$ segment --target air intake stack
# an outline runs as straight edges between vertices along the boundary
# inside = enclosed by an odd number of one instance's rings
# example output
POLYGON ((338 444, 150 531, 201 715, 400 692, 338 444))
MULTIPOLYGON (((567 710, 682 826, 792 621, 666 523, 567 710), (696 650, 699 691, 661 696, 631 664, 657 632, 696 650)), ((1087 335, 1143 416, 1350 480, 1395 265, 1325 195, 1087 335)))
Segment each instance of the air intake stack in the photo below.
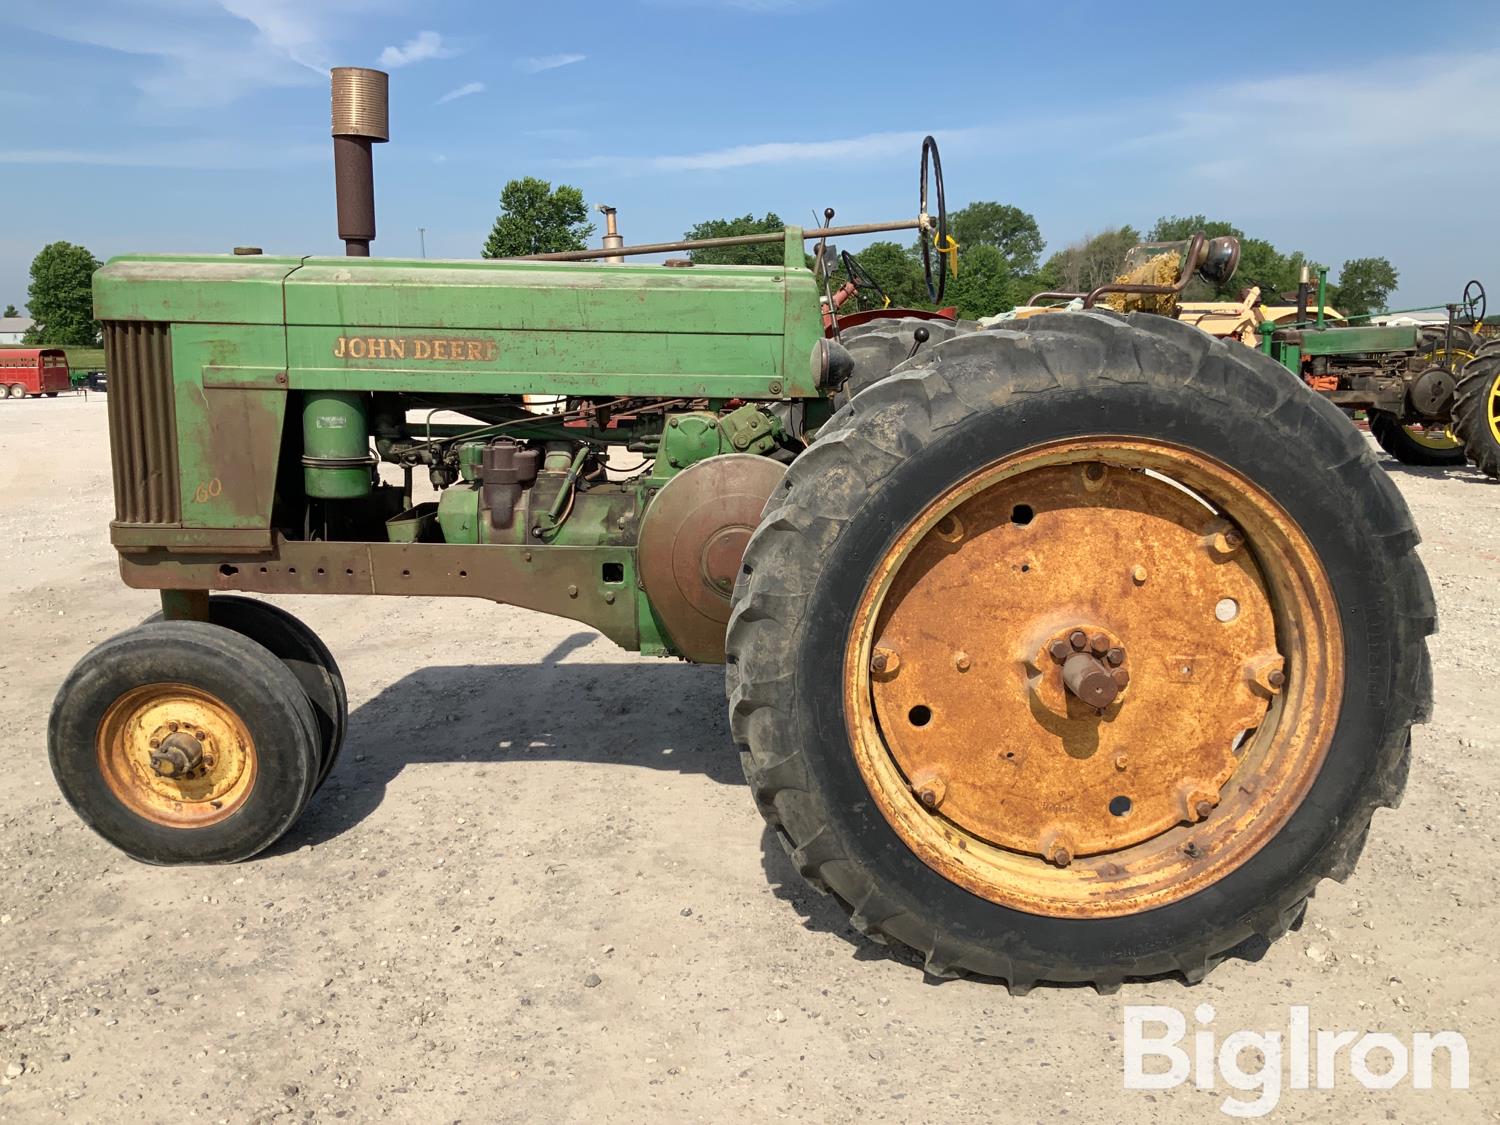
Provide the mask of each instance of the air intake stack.
POLYGON ((341 66, 331 71, 332 114, 337 210, 339 237, 344 240, 348 256, 369 257, 371 241, 376 237, 374 198, 372 144, 389 141, 388 104, 388 74, 375 69, 341 66))

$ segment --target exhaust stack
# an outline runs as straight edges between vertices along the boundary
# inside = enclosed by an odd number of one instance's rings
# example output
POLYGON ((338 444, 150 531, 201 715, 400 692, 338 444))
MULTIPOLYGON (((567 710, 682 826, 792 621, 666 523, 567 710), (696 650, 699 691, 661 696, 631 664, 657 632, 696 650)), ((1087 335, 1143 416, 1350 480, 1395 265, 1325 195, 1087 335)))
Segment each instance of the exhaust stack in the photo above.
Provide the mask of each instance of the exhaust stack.
POLYGON ((388 74, 375 69, 341 66, 331 70, 331 99, 338 230, 348 256, 369 257, 371 241, 376 237, 372 145, 389 141, 388 106, 388 74))
MULTIPOLYGON (((606 231, 602 240, 602 248, 608 250, 615 250, 623 247, 624 241, 617 228, 617 208, 604 204, 596 204, 595 209, 605 216, 606 224, 606 231)), ((600 260, 610 263, 624 263, 623 256, 618 255, 604 256, 600 260)))

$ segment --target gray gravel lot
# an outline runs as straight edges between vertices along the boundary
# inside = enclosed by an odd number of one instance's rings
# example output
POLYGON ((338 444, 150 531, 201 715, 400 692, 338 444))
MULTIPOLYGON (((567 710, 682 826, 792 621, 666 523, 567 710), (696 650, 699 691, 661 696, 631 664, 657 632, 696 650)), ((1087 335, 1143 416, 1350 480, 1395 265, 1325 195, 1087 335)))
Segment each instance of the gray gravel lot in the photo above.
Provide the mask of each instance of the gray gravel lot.
POLYGON ((625 654, 580 625, 477 602, 365 598, 280 599, 319 631, 343 665, 354 709, 344 759, 290 836, 268 854, 237 867, 156 869, 129 861, 86 830, 59 798, 46 763, 45 732, 52 696, 69 667, 92 645, 155 611, 154 596, 122 587, 106 534, 112 506, 103 397, 0 403, 0 1121, 761 1121, 1164 1121, 1216 1119, 1229 1088, 1122 1089, 1123 1008, 1134 1003, 1214 1008, 1214 1031, 1286 1029, 1289 1005, 1307 1005, 1314 1029, 1458 1030, 1471 1052, 1470 1090, 1425 1090, 1366 1091, 1341 1064, 1334 1090, 1284 1090, 1269 1121, 1497 1121, 1500 996, 1496 733, 1500 721, 1500 485, 1464 471, 1446 474, 1384 463, 1415 511, 1440 608, 1434 722, 1417 732, 1405 805, 1377 815, 1365 858, 1348 884, 1322 886, 1302 927, 1257 961, 1229 961, 1194 989, 1172 981, 1132 984, 1110 997, 1085 989, 1039 989, 1023 998, 969 979, 939 983, 849 928, 838 908, 800 883, 753 808, 727 734, 720 671, 625 654))

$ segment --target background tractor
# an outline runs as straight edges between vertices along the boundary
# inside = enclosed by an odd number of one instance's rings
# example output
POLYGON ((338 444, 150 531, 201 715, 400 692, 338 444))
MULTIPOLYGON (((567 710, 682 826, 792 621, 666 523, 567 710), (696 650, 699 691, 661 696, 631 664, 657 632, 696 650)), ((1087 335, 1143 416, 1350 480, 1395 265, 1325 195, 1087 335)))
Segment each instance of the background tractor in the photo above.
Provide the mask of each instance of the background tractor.
POLYGON ((1476 280, 1468 282, 1460 301, 1443 306, 1447 315, 1444 324, 1392 323, 1381 325, 1351 325, 1326 308, 1326 268, 1318 271, 1316 312, 1309 312, 1311 283, 1305 271, 1294 315, 1267 315, 1256 327, 1263 350, 1348 412, 1363 411, 1375 440, 1393 457, 1408 464, 1449 467, 1466 463, 1464 426, 1455 413, 1457 385, 1466 365, 1476 357, 1477 333, 1487 311, 1484 287, 1476 280))
POLYGON ((1182 293, 1195 277, 1220 287, 1233 275, 1238 259, 1238 242, 1229 236, 1208 240, 1201 234, 1187 242, 1141 244, 1129 252, 1120 276, 1088 293, 1044 292, 1012 313, 983 322, 990 325, 1073 309, 1101 307, 1151 312, 1193 324, 1209 334, 1260 348, 1352 416, 1362 411, 1373 435, 1386 452, 1406 463, 1430 466, 1464 465, 1466 445, 1480 449, 1479 424, 1460 421, 1455 412, 1457 385, 1467 363, 1475 358, 1486 309, 1485 287, 1477 280, 1469 281, 1458 303, 1402 311, 1409 314, 1444 308, 1447 318, 1438 325, 1393 317, 1386 325, 1353 325, 1327 304, 1327 270, 1320 268, 1315 288, 1306 268, 1296 298, 1268 301, 1259 288, 1251 286, 1238 301, 1182 301, 1182 293))
POLYGON ((730 726, 756 804, 798 871, 872 937, 911 948, 931 974, 984 973, 1023 991, 1039 981, 1088 982, 1107 992, 1129 977, 1176 972, 1194 982, 1234 950, 1273 940, 1297 920, 1318 880, 1350 873, 1377 807, 1398 801, 1407 771, 1410 726, 1428 714, 1434 606, 1408 510, 1340 411, 1264 354, 1146 312, 1049 313, 986 331, 944 321, 888 320, 845 342, 804 253, 804 240, 896 228, 920 231, 934 301, 941 301, 946 223, 935 143, 925 142, 918 216, 897 222, 768 235, 785 248, 780 266, 637 264, 639 254, 694 249, 692 242, 495 261, 374 260, 372 144, 387 139, 384 74, 334 71, 333 125, 343 257, 130 255, 110 261, 94 281, 106 347, 116 516, 109 530, 127 586, 161 591, 161 615, 96 647, 62 683, 48 727, 53 772, 69 804, 106 839, 141 861, 162 864, 244 861, 285 833, 335 765, 347 726, 347 697, 335 659, 304 624, 253 594, 465 595, 580 620, 626 648, 724 665, 730 726), (525 395, 562 399, 556 414, 526 410, 525 395))

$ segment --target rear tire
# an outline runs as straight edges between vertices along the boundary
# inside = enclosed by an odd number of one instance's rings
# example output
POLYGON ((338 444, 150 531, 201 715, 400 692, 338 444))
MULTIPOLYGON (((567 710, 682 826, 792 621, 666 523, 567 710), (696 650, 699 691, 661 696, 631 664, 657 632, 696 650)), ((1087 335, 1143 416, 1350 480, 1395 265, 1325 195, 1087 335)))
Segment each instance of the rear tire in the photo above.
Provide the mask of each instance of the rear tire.
POLYGON ((85 823, 122 851, 143 862, 163 865, 236 862, 257 854, 280 838, 293 824, 314 789, 319 765, 317 723, 307 696, 291 672, 265 648, 231 630, 201 622, 155 620, 110 639, 86 655, 66 678, 54 702, 47 735, 53 773, 65 799, 85 823), (187 736, 201 754, 197 767, 176 778, 164 776, 151 760, 165 738, 187 736))
POLYGON ((834 396, 835 405, 842 407, 862 390, 885 378, 916 349, 918 355, 923 350, 955 337, 975 331, 979 327, 973 322, 957 322, 910 317, 872 320, 841 333, 840 341, 854 358, 853 371, 840 392, 834 396), (918 345, 915 334, 918 329, 926 330, 928 339, 918 345))
POLYGON ((19 384, 11 384, 8 388, 7 393, 7 397, 14 399, 18 399, 26 397, 26 391, 23 385, 19 384))
MULTIPOLYGON (((1176 972, 1194 982, 1244 941, 1277 938, 1295 921, 1319 879, 1347 877, 1362 847, 1375 807, 1396 805, 1405 783, 1411 723, 1427 718, 1432 681, 1423 637, 1436 628, 1432 593, 1414 549, 1420 537, 1399 494, 1340 412, 1262 355, 1159 316, 1062 313, 928 347, 864 393, 792 465, 746 550, 728 632, 726 678, 732 730, 758 806, 806 880, 841 903, 862 933, 913 948, 933 975, 967 972, 1002 978, 1018 993, 1038 982, 1087 982, 1110 992, 1126 978, 1176 972), (1287 514, 1329 575, 1339 638, 1349 638, 1325 750, 1274 835, 1238 866, 1207 886, 1143 911, 1055 913, 1017 908, 944 876, 886 811, 854 744, 847 700, 859 700, 849 654, 877 568, 933 501, 1007 460, 1050 443, 1130 439, 1189 451, 1242 474, 1287 514)), ((999 595, 1022 580, 1016 573, 994 573, 984 582, 999 595)), ((933 616, 939 643, 953 627, 933 616)), ((951 617, 965 617, 961 588, 951 617)), ((1137 676, 1162 676, 1147 662, 1137 676)))
POLYGON ((1482 347, 1475 358, 1466 365, 1461 374, 1455 393, 1453 429, 1463 444, 1467 458, 1482 472, 1491 478, 1500 479, 1500 342, 1491 342, 1482 347))
POLYGON ((1371 410, 1369 414, 1370 432, 1382 449, 1400 462, 1410 465, 1449 468, 1461 466, 1467 461, 1462 444, 1456 443, 1447 448, 1425 444, 1413 435, 1396 415, 1387 412, 1371 410))

